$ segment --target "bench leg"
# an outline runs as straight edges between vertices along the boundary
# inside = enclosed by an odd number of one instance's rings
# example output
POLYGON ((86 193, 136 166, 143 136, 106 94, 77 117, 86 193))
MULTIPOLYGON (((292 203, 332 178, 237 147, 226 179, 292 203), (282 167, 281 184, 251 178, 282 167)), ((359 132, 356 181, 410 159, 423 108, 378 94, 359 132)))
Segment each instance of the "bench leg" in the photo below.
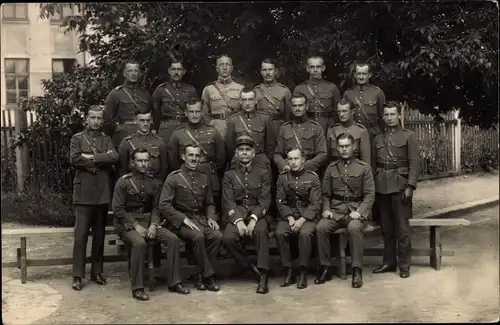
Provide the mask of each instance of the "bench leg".
POLYGON ((127 263, 129 278, 131 277, 131 248, 126 248, 127 250, 127 263))
POLYGON ((338 245, 339 249, 338 256, 339 262, 338 260, 339 268, 338 275, 342 280, 346 280, 347 279, 346 270, 346 258, 345 249, 346 247, 347 239, 345 234, 341 233, 338 238, 339 238, 338 245))
POLYGON ((155 290, 154 283, 154 257, 153 259, 154 251, 154 245, 152 244, 148 244, 147 247, 147 270, 146 268, 147 276, 147 284, 146 284, 149 288, 150 292, 155 290))
POLYGON ((442 249, 440 233, 440 227, 436 226, 431 226, 430 229, 430 247, 432 251, 431 253, 430 260, 430 265, 437 270, 441 270, 442 256, 442 249))
POLYGON ((24 285, 27 281, 27 250, 26 237, 21 237, 20 240, 20 259, 21 277, 21 281, 24 285))

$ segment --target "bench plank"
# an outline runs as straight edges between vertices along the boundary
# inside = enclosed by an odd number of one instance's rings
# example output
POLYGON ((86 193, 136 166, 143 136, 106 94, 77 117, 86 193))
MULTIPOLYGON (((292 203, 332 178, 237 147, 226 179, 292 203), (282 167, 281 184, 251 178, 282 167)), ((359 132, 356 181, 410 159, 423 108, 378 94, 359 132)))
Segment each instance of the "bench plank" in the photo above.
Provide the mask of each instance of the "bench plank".
POLYGON ((470 221, 467 220, 462 218, 451 218, 449 219, 410 219, 410 226, 418 226, 416 227, 423 226, 466 226, 470 225, 470 221))
MULTIPOLYGON (((8 229, 2 229, 2 236, 18 236, 39 235, 65 234, 74 234, 74 228, 72 227, 53 228, 49 227, 41 227, 39 228, 30 228, 8 229)), ((107 235, 111 234, 115 234, 115 229, 111 226, 107 226, 105 229, 105 234, 107 235)), ((91 235, 91 230, 90 233, 91 235)))

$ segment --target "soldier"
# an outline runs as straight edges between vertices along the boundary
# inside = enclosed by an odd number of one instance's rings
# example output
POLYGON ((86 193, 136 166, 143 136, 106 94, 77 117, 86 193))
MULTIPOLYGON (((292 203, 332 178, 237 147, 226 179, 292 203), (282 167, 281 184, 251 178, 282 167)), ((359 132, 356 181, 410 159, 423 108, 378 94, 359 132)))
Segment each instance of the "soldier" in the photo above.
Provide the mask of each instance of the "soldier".
POLYGON ((277 133, 284 122, 291 120, 291 93, 287 86, 281 84, 276 81, 278 74, 277 66, 273 59, 264 59, 261 64, 261 68, 260 72, 264 82, 256 86, 255 89, 257 97, 257 110, 270 116, 273 122, 274 129, 277 133))
POLYGON ((204 88, 202 92, 203 111, 205 115, 204 118, 207 121, 211 121, 211 124, 217 129, 224 139, 226 135, 227 120, 229 116, 239 111, 240 109, 239 95, 244 85, 234 82, 232 76, 231 76, 233 69, 232 59, 226 55, 223 55, 218 58, 216 62, 216 68, 218 75, 218 79, 204 88))
POLYGON ((342 158, 330 164, 326 170, 322 183, 323 193, 323 217, 316 226, 318 249, 322 270, 314 283, 322 284, 331 279, 330 267, 331 257, 330 237, 338 228, 346 228, 349 235, 350 249, 352 260, 352 288, 360 288, 363 283, 362 277, 363 247, 363 230, 365 226, 365 221, 369 219, 375 196, 375 187, 371 167, 365 162, 353 157, 354 137, 348 133, 343 133, 337 136, 337 147, 342 158))
POLYGON ((411 236, 409 224, 409 220, 412 216, 412 204, 413 192, 416 188, 420 170, 419 142, 414 133, 401 127, 400 122, 402 108, 400 104, 395 102, 388 102, 384 105, 383 120, 387 126, 384 132, 375 137, 374 145, 376 149, 377 155, 375 178, 377 198, 379 202, 381 227, 384 239, 384 250, 383 265, 373 271, 373 273, 396 272, 396 241, 398 249, 398 261, 401 278, 406 278, 410 276, 411 250, 411 236))
POLYGON ((200 270, 197 282, 194 286, 199 290, 219 291, 219 287, 215 281, 213 266, 222 245, 222 234, 219 230, 218 218, 215 212, 215 207, 208 175, 198 172, 199 161, 201 157, 201 149, 193 145, 187 145, 182 156, 184 163, 180 169, 169 174, 161 192, 159 207, 162 214, 171 226, 174 233, 184 240, 190 241, 194 248, 194 257, 200 270))
POLYGON ((169 81, 161 84, 156 88, 152 96, 153 112, 153 116, 155 128, 159 128, 158 133, 165 141, 169 140, 172 134, 179 124, 187 122, 187 118, 184 114, 184 109, 189 98, 196 97, 196 89, 192 86, 182 81, 182 79, 186 71, 181 60, 173 60, 168 69, 168 73, 170 77, 169 81))
POLYGON ((293 94, 299 93, 304 95, 310 103, 307 114, 310 118, 314 119, 320 123, 325 133, 329 127, 333 125, 337 120, 334 112, 340 99, 340 92, 335 84, 322 79, 322 74, 326 69, 323 58, 318 56, 312 56, 307 59, 307 65, 306 69, 310 76, 309 80, 306 81, 296 87, 293 94))
POLYGON ((290 149, 295 148, 301 149, 305 155, 306 161, 304 165, 305 169, 318 172, 326 161, 327 157, 327 150, 325 136, 323 129, 319 123, 313 120, 307 118, 305 114, 308 108, 307 98, 302 94, 294 94, 291 101, 292 105, 293 120, 283 124, 279 131, 277 139, 277 144, 274 156, 274 161, 279 171, 289 171, 290 167, 285 162, 284 158, 286 154, 290 149))
POLYGON ((161 188, 159 181, 148 175, 150 160, 148 151, 143 148, 137 148, 131 153, 132 167, 132 173, 126 174, 119 178, 115 186, 112 204, 114 216, 113 224, 117 234, 131 250, 130 272, 132 295, 137 300, 149 300, 149 296, 144 292, 143 278, 147 240, 156 240, 166 246, 169 269, 166 276, 170 291, 182 294, 189 294, 190 290, 183 286, 179 273, 180 267, 180 241, 177 236, 165 228, 159 226, 160 220, 158 206, 161 188))
POLYGON ((181 153, 185 152, 186 145, 195 145, 201 148, 202 152, 199 169, 203 173, 209 176, 217 211, 220 212, 220 177, 224 170, 226 159, 226 151, 224 141, 216 128, 202 121, 202 106, 200 101, 195 98, 191 98, 186 105, 185 112, 189 122, 179 127, 172 135, 167 145, 168 151, 169 167, 175 170, 180 168, 182 161, 181 153))
POLYGON ((338 117, 340 122, 329 128, 326 137, 327 141, 328 161, 332 162, 339 159, 340 155, 336 147, 337 141, 337 135, 344 133, 348 133, 352 135, 355 140, 354 147, 354 157, 363 160, 371 166, 370 136, 366 128, 361 124, 354 122, 353 115, 353 104, 344 98, 343 97, 337 106, 338 117))
POLYGON ((126 80, 124 84, 113 89, 109 94, 106 99, 104 117, 104 125, 106 133, 112 137, 115 148, 119 146, 125 137, 136 131, 136 126, 134 120, 134 113, 137 108, 151 108, 151 102, 149 92, 144 88, 139 85, 138 81, 141 76, 140 65, 134 61, 130 61, 125 64, 123 73, 126 80))
POLYGON ((290 167, 290 171, 286 171, 281 173, 278 179, 277 190, 277 204, 280 216, 277 226, 276 233, 277 240, 283 265, 285 267, 287 275, 281 283, 281 287, 288 287, 296 281, 292 267, 292 261, 289 241, 291 236, 298 236, 298 245, 300 268, 300 273, 299 280, 297 284, 297 289, 303 289, 307 287, 307 275, 313 244, 313 240, 315 229, 321 210, 321 183, 318 175, 314 172, 308 171, 303 168, 305 161, 303 153, 300 149, 291 149, 287 155, 287 162, 290 167))
POLYGON ((82 290, 82 280, 85 274, 86 249, 89 232, 89 228, 92 227, 91 280, 100 285, 105 285, 106 281, 103 275, 103 258, 105 231, 108 207, 111 197, 111 167, 118 159, 118 154, 114 148, 110 137, 100 131, 103 123, 104 107, 95 105, 90 107, 86 118, 87 126, 85 131, 73 135, 70 144, 70 162, 76 169, 73 192, 73 202, 75 209, 75 223, 73 257, 73 279, 72 288, 77 291, 82 290))
POLYGON ((270 185, 270 176, 267 169, 254 161, 256 143, 251 137, 244 135, 238 138, 236 142, 236 153, 237 163, 224 173, 222 187, 222 196, 224 211, 227 217, 223 238, 225 247, 233 256, 238 264, 244 268, 248 268, 260 280, 256 292, 262 294, 268 293, 269 246, 269 226, 272 220, 271 216, 267 214, 271 200, 270 185), (250 263, 244 249, 241 244, 241 240, 248 237, 253 238, 257 252, 257 266, 250 263))
POLYGON ((275 142, 275 138, 272 123, 269 116, 256 111, 256 92, 252 89, 244 88, 240 96, 242 111, 232 116, 228 119, 227 133, 226 142, 228 158, 234 160, 234 155, 236 148, 236 140, 239 136, 244 135, 252 137, 256 144, 256 155, 255 160, 260 165, 266 167, 271 175, 271 161, 273 157, 275 142))

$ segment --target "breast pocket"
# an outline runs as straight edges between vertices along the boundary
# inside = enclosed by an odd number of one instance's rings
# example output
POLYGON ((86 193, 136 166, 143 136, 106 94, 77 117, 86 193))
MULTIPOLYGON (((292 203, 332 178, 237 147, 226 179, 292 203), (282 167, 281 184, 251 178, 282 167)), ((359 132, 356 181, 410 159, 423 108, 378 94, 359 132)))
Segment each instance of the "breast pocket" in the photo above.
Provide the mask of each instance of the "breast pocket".
POLYGON ((332 106, 332 101, 333 95, 331 91, 322 91, 318 94, 319 100, 324 107, 325 108, 331 108, 332 106))
POLYGON ((364 99, 363 103, 365 111, 366 114, 371 118, 378 115, 377 112, 377 102, 373 100, 370 100, 364 99))
POLYGON ((191 191, 185 182, 183 181, 184 182, 179 182, 176 187, 176 197, 181 198, 192 198, 192 193, 191 191))
POLYGON ((234 111, 239 111, 240 109, 240 97, 238 93, 234 91, 229 91, 226 96, 226 101, 227 99, 228 103, 234 111))
POLYGON ((151 159, 151 168, 155 171, 159 171, 160 167, 160 151, 159 147, 155 146, 151 146, 153 147, 148 147, 148 152, 150 153, 151 159))
POLYGON ((302 134, 302 145, 304 149, 304 150, 315 151, 316 146, 315 141, 315 134, 314 130, 309 129, 305 129, 302 134))
POLYGON ((406 159, 407 155, 407 146, 406 139, 397 137, 396 137, 392 139, 392 144, 391 149, 396 159, 406 159))

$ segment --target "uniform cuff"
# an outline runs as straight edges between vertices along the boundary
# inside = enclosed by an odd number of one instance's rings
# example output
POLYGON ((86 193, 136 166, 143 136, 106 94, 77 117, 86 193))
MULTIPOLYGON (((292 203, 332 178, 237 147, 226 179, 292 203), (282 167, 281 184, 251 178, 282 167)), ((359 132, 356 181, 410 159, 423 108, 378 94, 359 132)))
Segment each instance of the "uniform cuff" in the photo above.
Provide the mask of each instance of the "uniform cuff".
POLYGON ((253 214, 249 217, 255 220, 257 222, 258 221, 258 217, 254 214, 253 214))
POLYGON ((241 221, 245 220, 243 218, 239 218, 237 219, 232 223, 235 225, 240 221, 241 221))

